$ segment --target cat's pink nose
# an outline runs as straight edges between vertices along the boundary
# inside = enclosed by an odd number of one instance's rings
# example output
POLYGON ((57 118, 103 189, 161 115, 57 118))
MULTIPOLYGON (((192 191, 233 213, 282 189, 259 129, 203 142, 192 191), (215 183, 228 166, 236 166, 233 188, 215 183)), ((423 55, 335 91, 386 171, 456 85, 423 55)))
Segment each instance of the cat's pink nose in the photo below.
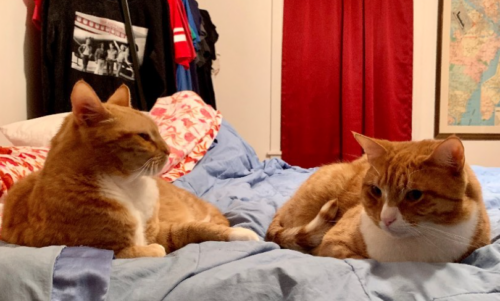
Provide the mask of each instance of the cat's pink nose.
POLYGON ((396 217, 385 217, 387 218, 383 218, 382 220, 386 227, 388 227, 393 223, 396 221, 396 217))

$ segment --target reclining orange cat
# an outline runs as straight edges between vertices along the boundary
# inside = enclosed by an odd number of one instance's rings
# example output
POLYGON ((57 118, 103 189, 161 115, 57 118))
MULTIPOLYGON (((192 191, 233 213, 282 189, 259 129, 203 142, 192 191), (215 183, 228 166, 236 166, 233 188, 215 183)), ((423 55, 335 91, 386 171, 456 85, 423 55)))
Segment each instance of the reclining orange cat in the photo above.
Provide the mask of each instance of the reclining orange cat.
POLYGON ((443 141, 426 140, 418 142, 393 142, 378 140, 355 134, 356 139, 367 154, 352 163, 338 163, 322 167, 305 182, 296 193, 277 213, 268 230, 267 239, 284 247, 321 256, 329 256, 339 258, 371 258, 380 261, 405 261, 450 262, 460 261, 478 248, 490 244, 490 225, 483 201, 480 185, 470 167, 465 163, 464 148, 460 140, 453 136, 443 141))
POLYGON ((8 243, 37 247, 53 245, 88 246, 113 250, 118 258, 149 256, 163 256, 190 243, 206 241, 259 240, 253 231, 241 228, 230 228, 227 220, 214 206, 179 188, 154 176, 159 173, 166 162, 169 152, 168 147, 160 135, 156 124, 142 113, 131 108, 129 90, 124 84, 103 105, 89 84, 79 80, 75 85, 71 95, 72 111, 51 143, 51 147, 43 169, 30 175, 16 183, 7 195, 5 202, 1 238, 8 243))

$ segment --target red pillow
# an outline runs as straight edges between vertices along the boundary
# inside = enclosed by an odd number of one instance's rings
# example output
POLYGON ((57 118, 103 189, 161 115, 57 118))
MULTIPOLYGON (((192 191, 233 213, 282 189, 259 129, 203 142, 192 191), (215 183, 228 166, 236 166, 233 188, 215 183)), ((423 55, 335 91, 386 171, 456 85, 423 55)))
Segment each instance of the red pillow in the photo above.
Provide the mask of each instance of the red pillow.
POLYGON ((0 147, 0 228, 1 226, 1 221, 3 210, 3 203, 8 189, 10 189, 15 182, 33 172, 41 169, 42 168, 48 152, 48 148, 36 147, 0 147))
POLYGON ((205 154, 215 138, 219 131, 222 119, 221 114, 210 106, 204 103, 202 99, 195 93, 191 91, 182 91, 169 97, 159 98, 150 112, 150 116, 157 124, 162 137, 170 147, 171 152, 166 165, 162 172, 162 178, 172 181, 190 172, 196 164, 205 154))

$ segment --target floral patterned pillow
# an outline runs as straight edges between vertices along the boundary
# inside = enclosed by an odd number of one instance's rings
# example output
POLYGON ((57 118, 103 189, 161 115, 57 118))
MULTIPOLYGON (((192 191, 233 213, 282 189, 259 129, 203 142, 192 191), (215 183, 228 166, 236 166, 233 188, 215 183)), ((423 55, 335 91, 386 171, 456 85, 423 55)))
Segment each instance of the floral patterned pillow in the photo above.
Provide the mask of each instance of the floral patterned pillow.
POLYGON ((157 124, 161 135, 169 146, 171 152, 167 163, 162 172, 162 178, 172 181, 190 172, 196 164, 205 154, 215 138, 220 129, 222 118, 221 114, 210 106, 204 103, 202 99, 195 93, 191 91, 182 91, 171 96, 158 99, 156 103, 150 112, 150 115, 157 124))
POLYGON ((10 189, 15 182, 33 172, 42 168, 48 152, 48 148, 34 147, 0 147, 0 230, 1 228, 1 224, 3 208, 3 203, 8 189, 10 189))

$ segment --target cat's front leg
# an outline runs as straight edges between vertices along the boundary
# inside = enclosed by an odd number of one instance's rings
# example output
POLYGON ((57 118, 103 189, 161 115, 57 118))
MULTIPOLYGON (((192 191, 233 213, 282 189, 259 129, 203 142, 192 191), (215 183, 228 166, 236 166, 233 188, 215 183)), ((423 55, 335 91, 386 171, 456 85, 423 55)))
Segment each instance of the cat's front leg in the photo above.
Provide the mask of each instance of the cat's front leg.
POLYGON ((258 235, 251 230, 242 228, 233 228, 223 225, 216 224, 211 222, 186 222, 181 224, 161 223, 160 230, 157 237, 157 242, 165 246, 168 252, 171 252, 183 247, 191 243, 198 243, 206 241, 256 241, 260 240, 258 235))
POLYGON ((116 258, 127 258, 148 257, 163 257, 166 255, 166 251, 164 247, 159 244, 154 243, 144 246, 140 246, 136 245, 124 248, 115 254, 116 258))

